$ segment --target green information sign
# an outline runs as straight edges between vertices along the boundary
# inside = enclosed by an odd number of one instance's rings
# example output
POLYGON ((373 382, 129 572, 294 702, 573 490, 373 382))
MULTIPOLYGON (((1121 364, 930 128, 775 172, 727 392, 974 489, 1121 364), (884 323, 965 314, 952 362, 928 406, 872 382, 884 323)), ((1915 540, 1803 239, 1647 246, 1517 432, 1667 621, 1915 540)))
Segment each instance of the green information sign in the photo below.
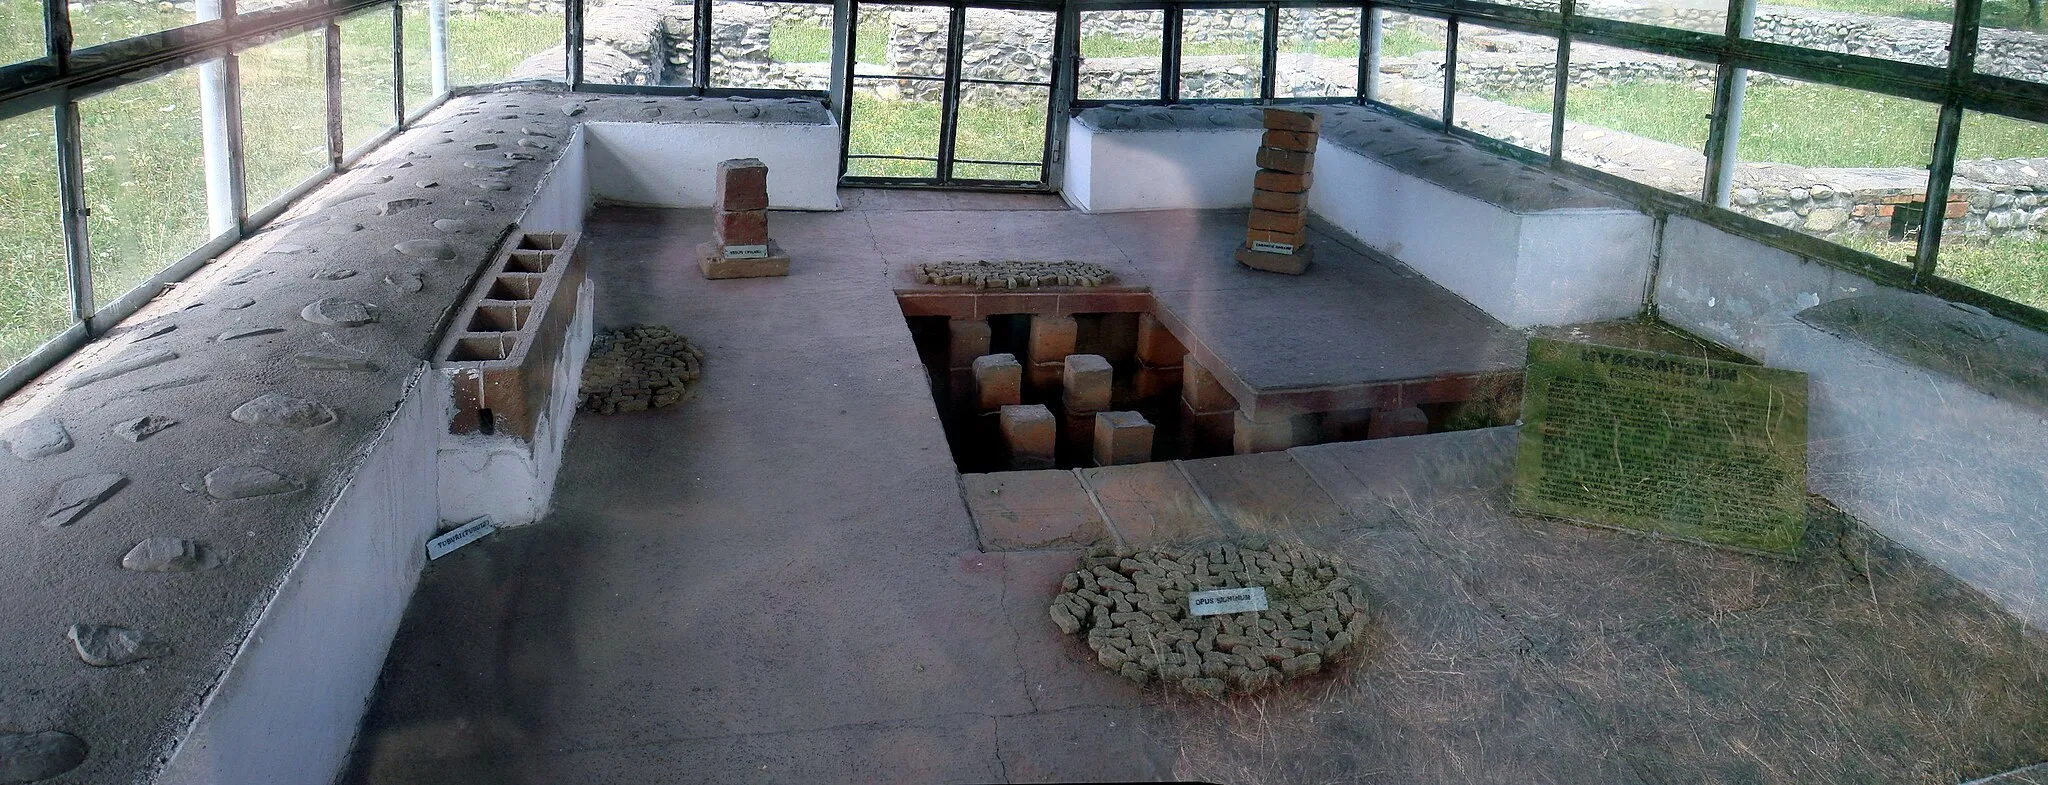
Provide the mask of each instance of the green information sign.
POLYGON ((1788 556, 1795 552, 1805 529, 1807 376, 1798 372, 1684 356, 1536 338, 1530 344, 1513 504, 1516 511, 1639 531, 1762 554, 1788 556))

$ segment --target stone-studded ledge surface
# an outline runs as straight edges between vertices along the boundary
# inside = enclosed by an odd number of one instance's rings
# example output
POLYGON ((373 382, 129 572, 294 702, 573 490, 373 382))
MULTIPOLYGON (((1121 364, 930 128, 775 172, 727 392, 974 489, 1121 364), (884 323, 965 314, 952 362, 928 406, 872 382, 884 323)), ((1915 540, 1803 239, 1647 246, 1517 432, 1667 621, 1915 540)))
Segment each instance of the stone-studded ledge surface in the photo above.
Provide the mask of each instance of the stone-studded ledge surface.
MULTIPOLYGON (((1358 153, 1397 170, 1512 212, 1525 214, 1567 210, 1634 210, 1628 202, 1542 168, 1515 163, 1471 144, 1361 106, 1293 106, 1323 115, 1322 139, 1338 147, 1358 153)), ((1079 114, 1080 123, 1097 131, 1250 130, 1262 128, 1260 107, 1235 105, 1107 106, 1086 109, 1079 114)))
POLYGON ((47 781, 99 785, 147 781, 166 762, 287 574, 409 390, 448 316, 556 162, 560 146, 582 121, 828 123, 823 106, 811 101, 594 96, 545 91, 509 91, 456 97, 274 222, 163 294, 128 321, 0 406, 0 592, 0 740, 51 742, 50 730, 71 734, 88 747, 83 763, 47 781), (86 663, 81 649, 104 663, 152 655, 108 668, 86 663), (78 625, 112 625, 136 632, 86 628, 78 625))

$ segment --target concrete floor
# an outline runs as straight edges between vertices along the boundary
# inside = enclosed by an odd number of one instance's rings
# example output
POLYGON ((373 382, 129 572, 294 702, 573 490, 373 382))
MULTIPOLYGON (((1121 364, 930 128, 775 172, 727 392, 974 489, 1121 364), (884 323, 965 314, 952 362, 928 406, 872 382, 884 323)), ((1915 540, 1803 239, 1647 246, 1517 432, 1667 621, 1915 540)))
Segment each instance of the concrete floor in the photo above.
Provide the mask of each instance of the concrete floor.
MULTIPOLYGON (((1056 211, 1042 199, 860 191, 841 214, 774 214, 770 230, 796 259, 790 278, 705 282, 685 257, 706 230, 701 212, 600 210, 588 228, 601 325, 663 323, 688 336, 709 355, 699 397, 677 410, 577 420, 551 515, 537 526, 500 533, 430 565, 395 643, 346 783, 959 782, 1197 779, 1225 782, 1956 782, 2048 759, 2048 659, 2040 642, 1937 570, 1852 528, 1816 526, 1812 555, 1795 565, 1508 516, 1500 510, 1513 433, 1503 429, 1314 447, 1093 478, 1112 513, 1155 531, 1205 532, 1204 517, 1184 515, 1190 490, 1208 498, 1228 529, 1277 532, 1343 553, 1375 593, 1380 637, 1359 667, 1277 696, 1208 705, 1144 691, 1098 669, 1078 641, 1063 640, 1044 609, 1074 550, 983 551, 908 331, 890 292, 898 267, 921 260, 1032 256, 1105 262, 1167 294, 1237 307, 1249 293, 1283 309, 1253 318, 1285 326, 1285 292, 1322 297, 1310 280, 1241 271, 1212 249, 1234 217, 1196 212, 1094 217, 1056 211)), ((1399 272, 1322 258, 1317 279, 1360 297, 1399 272)))

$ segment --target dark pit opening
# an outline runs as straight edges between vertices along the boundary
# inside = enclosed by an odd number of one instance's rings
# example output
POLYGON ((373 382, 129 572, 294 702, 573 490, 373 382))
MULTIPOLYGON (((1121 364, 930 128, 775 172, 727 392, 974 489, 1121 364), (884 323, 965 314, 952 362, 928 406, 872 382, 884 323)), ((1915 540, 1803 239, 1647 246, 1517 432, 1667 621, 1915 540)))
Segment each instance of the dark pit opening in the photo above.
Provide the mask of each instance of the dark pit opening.
POLYGON ((517 247, 521 250, 560 250, 566 241, 566 235, 545 233, 543 234, 529 234, 523 235, 517 247))
POLYGON ((486 294, 486 299, 502 301, 517 301, 534 299, 542 285, 543 277, 537 274, 508 273, 497 276, 486 294))
POLYGON ((489 436, 494 435, 495 431, 495 418, 493 410, 489 408, 479 408, 477 411, 478 425, 479 431, 482 435, 489 436))
POLYGON ((531 306, 520 304, 484 304, 478 306, 466 328, 468 332, 511 332, 520 330, 525 326, 531 314, 531 306))
POLYGON ((554 263, 555 257, 554 253, 531 251, 514 251, 510 256, 505 267, 506 271, 512 273, 545 273, 554 263))
POLYGON ((505 359, 509 356, 514 340, 503 337, 472 337, 458 339, 448 358, 452 361, 492 361, 505 359))

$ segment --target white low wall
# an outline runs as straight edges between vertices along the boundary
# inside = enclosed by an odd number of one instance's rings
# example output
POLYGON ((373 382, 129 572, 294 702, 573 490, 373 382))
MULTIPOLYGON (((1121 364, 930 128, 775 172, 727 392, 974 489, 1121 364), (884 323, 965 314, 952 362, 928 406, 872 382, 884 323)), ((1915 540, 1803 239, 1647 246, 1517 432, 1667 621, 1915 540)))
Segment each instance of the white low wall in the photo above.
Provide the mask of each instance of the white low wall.
POLYGON ((837 124, 741 123, 592 123, 585 123, 587 173, 594 199, 619 204, 667 207, 708 207, 713 203, 715 167, 721 160, 756 157, 768 166, 770 206, 775 209, 838 210, 837 178, 840 162, 840 128, 837 124))
POLYGON ((441 406, 439 458, 437 462, 440 518, 448 522, 464 522, 487 514, 497 526, 520 526, 538 522, 547 512, 577 405, 579 384, 594 333, 594 284, 586 278, 578 289, 576 313, 565 336, 565 346, 551 370, 553 397, 536 421, 533 441, 507 435, 449 434, 447 424, 455 415, 456 405, 445 374, 436 374, 436 388, 441 406))
POLYGON ((1099 131, 1070 118, 1061 194, 1079 211, 1094 213, 1170 209, 1204 209, 1246 207, 1250 205, 1256 153, 1262 131, 1255 129, 1099 131))
POLYGON ((1629 318, 1642 311, 1652 259, 1654 221, 1647 215, 1626 209, 1567 209, 1521 214, 1449 189, 1326 141, 1318 145, 1315 180, 1309 198, 1310 210, 1367 245, 1401 261, 1510 326, 1524 327, 1629 318))
POLYGON ((417 372, 403 403, 383 428, 340 496, 323 516, 309 544, 265 610, 162 773, 156 785, 207 785, 330 782, 346 763, 356 731, 424 561, 424 544, 436 531, 438 501, 434 484, 437 434, 447 429, 429 389, 438 373, 417 372))
POLYGON ((1876 292, 1880 287, 1871 280, 1676 216, 1668 222, 1656 294, 1660 318, 1772 365, 1810 373, 1809 488, 1838 504, 1861 521, 1979 589, 2040 630, 2048 630, 2048 505, 2048 416, 2037 410, 1993 397, 1947 375, 1899 361, 1852 338, 1839 337, 1794 319, 1796 313, 1824 302, 1876 292))

